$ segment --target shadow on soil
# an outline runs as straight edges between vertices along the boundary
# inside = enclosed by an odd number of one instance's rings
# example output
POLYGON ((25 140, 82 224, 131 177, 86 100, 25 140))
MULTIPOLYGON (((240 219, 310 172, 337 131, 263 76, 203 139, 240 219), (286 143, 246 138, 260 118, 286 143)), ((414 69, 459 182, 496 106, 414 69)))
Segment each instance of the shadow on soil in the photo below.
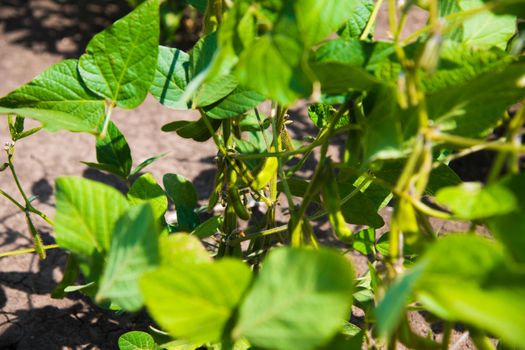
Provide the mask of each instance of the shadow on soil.
POLYGON ((3 309, 10 295, 15 295, 12 290, 17 290, 16 296, 23 295, 26 300, 15 301, 26 306, 14 312, 0 311, 0 349, 34 350, 85 349, 116 349, 118 338, 122 333, 132 330, 144 330, 151 321, 144 313, 120 315, 91 305, 90 301, 79 293, 71 293, 66 296, 66 307, 52 306, 37 307, 35 300, 40 296, 46 296, 51 293, 57 282, 54 277, 53 270, 57 268, 63 269, 66 262, 66 253, 59 250, 49 250, 47 260, 37 262, 38 266, 34 271, 0 272, 0 309, 3 309))
POLYGON ((12 43, 23 45, 36 51, 44 51, 55 54, 59 54, 65 57, 77 57, 83 52, 86 45, 93 35, 110 25, 114 21, 129 12, 130 8, 125 0, 47 0, 43 1, 17 0, 0 0, 0 23, 3 27, 3 32, 9 36, 8 40, 12 43))

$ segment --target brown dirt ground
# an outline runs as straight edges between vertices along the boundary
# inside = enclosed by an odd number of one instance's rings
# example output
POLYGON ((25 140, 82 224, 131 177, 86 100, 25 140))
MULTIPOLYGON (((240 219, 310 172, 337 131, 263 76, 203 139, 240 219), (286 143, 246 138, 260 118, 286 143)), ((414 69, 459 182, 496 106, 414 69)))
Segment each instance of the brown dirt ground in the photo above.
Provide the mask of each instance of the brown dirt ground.
MULTIPOLYGON (((56 283, 60 281, 67 256, 59 250, 50 250, 48 259, 40 261, 33 253, 0 259, 0 349, 40 350, 79 349, 116 349, 117 336, 129 330, 145 329, 148 321, 144 314, 119 316, 100 309, 78 293, 73 293, 61 300, 51 299, 49 295, 56 283)), ((129 10, 123 1, 0 0, 0 97, 29 80, 49 66, 65 58, 78 57, 92 35, 129 10)), ((215 148, 212 142, 198 143, 170 135, 161 135, 160 127, 171 120, 194 118, 191 114, 164 109, 151 97, 135 111, 115 111, 114 119, 128 139, 135 164, 157 153, 171 151, 169 155, 148 168, 160 182, 163 174, 170 172, 181 174, 191 179, 199 190, 200 199, 208 197, 213 179, 213 159, 215 148)), ((54 215, 54 179, 62 175, 76 175, 118 185, 114 178, 86 167, 80 161, 95 161, 94 138, 87 135, 62 132, 51 134, 44 131, 16 144, 15 164, 25 191, 38 197, 35 205, 48 214, 54 215)), ((33 247, 22 214, 2 196, 0 200, 0 252, 33 247)), ((0 187, 9 193, 16 193, 16 188, 8 173, 4 172, 0 174, 0 187)), ((414 326, 422 334, 428 333, 429 327, 420 314, 413 314, 414 326)), ((407 27, 407 33, 424 24, 425 14, 420 10, 407 27)), ((36 220, 46 243, 53 243, 52 233, 46 223, 36 220)), ((387 37, 386 17, 382 11, 378 23, 378 37, 387 37)), ((0 119, 0 142, 9 141, 6 119, 0 119)), ((356 259, 357 270, 367 266, 365 261, 356 259)), ((0 155, 0 164, 6 160, 3 151, 0 155)), ((304 130, 304 124, 299 122, 299 130, 304 130)))

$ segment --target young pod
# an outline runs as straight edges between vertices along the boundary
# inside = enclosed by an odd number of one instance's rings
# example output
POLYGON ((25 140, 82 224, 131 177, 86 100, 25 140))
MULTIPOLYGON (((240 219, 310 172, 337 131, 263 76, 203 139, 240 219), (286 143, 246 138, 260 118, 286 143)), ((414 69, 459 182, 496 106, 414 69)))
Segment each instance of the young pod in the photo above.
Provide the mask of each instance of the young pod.
MULTIPOLYGON (((278 167, 278 159, 275 157, 268 157, 264 159, 264 160, 262 165, 255 178, 250 185, 251 188, 255 190, 260 190, 264 188, 272 179, 277 171, 278 167)), ((275 148, 271 147, 271 152, 274 152, 275 148)))
POLYGON ((236 187, 233 187, 228 189, 228 195, 230 203, 234 209, 238 217, 243 220, 249 220, 250 216, 250 214, 248 210, 244 205, 240 196, 239 191, 236 187))
POLYGON ((330 164, 328 161, 324 175, 324 185, 321 190, 322 198, 331 225, 336 235, 341 241, 348 242, 352 240, 352 231, 345 222, 344 217, 341 211, 341 204, 339 194, 339 190, 330 164))
POLYGON ((243 220, 247 220, 250 218, 250 214, 248 210, 244 205, 241 198, 238 187, 238 179, 235 170, 230 168, 229 175, 229 180, 227 188, 228 192, 228 199, 229 203, 233 208, 238 217, 243 220))
POLYGON ((207 209, 209 213, 213 212, 214 207, 216 206, 220 198, 220 195, 223 187, 225 175, 225 162, 222 158, 218 159, 217 166, 217 172, 214 179, 214 187, 209 199, 207 209))

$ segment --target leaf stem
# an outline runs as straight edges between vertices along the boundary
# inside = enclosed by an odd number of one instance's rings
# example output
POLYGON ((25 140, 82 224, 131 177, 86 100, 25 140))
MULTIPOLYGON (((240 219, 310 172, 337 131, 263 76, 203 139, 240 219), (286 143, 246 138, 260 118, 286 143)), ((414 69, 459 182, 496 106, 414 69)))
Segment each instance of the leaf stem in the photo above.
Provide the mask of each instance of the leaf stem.
POLYGON ((359 39, 362 40, 366 40, 371 32, 372 28, 376 21, 378 14, 383 2, 383 0, 377 0, 372 11, 368 21, 359 39))
POLYGON ((104 122, 101 133, 99 134, 99 138, 104 139, 106 136, 107 131, 111 117, 112 111, 115 105, 115 103, 114 102, 110 102, 109 104, 108 102, 106 109, 104 122))
POLYGON ((12 202, 15 205, 21 210, 24 211, 25 209, 23 205, 21 204, 10 195, 4 191, 0 189, 0 195, 2 195, 12 202))
POLYGON ((445 134, 440 132, 429 130, 427 133, 428 137, 434 141, 448 143, 460 147, 471 147, 478 146, 488 150, 511 152, 521 153, 525 153, 525 146, 520 145, 516 145, 512 143, 502 142, 497 141, 493 142, 486 142, 483 140, 453 135, 449 134, 445 134))
POLYGON ((25 207, 30 206, 30 202, 27 197, 23 189, 22 188, 21 184, 15 170, 14 165, 12 161, 13 155, 9 153, 8 158, 8 166, 14 179, 19 192, 22 196, 26 205, 27 206, 25 207))
MULTIPOLYGON (((272 187, 275 191, 274 198, 272 195, 270 199, 273 201, 277 201, 277 183, 278 179, 277 175, 280 175, 285 195, 287 199, 290 213, 294 211, 294 204, 291 192, 284 171, 282 158, 278 157, 277 159, 278 163, 278 173, 275 174, 273 181, 272 187)), ((286 108, 278 108, 279 113, 277 115, 277 119, 274 123, 273 127, 274 141, 274 146, 276 151, 280 153, 282 146, 282 137, 283 129, 285 126, 285 122, 286 108)))
MULTIPOLYGON (((453 13, 443 18, 444 21, 448 21, 456 19, 461 23, 469 17, 485 11, 491 9, 490 5, 486 4, 481 6, 461 11, 453 13)), ((411 34, 401 41, 401 44, 404 46, 408 44, 419 37, 423 34, 429 31, 434 28, 434 24, 431 23, 416 31, 411 34)), ((458 25, 456 20, 454 27, 458 25)))
MULTIPOLYGON (((19 255, 30 253, 33 253, 37 251, 34 247, 29 249, 17 250, 8 252, 0 253, 0 258, 19 255)), ((41 248, 45 249, 43 250, 56 249, 60 247, 56 244, 51 244, 53 245, 46 245, 41 248)))
POLYGON ((452 329, 452 323, 450 322, 445 322, 444 325, 443 334, 443 338, 441 342, 441 350, 447 350, 449 347, 450 340, 452 329))
MULTIPOLYGON (((290 221, 290 232, 294 234, 297 230, 297 225, 300 225, 303 217, 315 193, 314 186, 318 183, 320 174, 325 166, 325 162, 329 145, 329 141, 335 130, 335 126, 343 115, 348 110, 350 101, 348 101, 342 105, 330 121, 326 130, 326 136, 322 138, 323 141, 320 152, 320 158, 311 180, 307 187, 306 194, 297 211, 295 219, 290 221)), ((290 241, 294 241, 293 236, 290 241)), ((297 242, 302 241, 298 238, 297 242)))

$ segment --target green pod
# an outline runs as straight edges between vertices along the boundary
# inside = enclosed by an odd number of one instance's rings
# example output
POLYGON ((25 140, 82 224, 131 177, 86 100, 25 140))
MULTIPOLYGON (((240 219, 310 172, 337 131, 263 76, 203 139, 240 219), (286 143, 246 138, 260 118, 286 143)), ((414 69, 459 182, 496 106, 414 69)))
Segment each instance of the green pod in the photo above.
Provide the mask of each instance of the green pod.
POLYGON ((313 228, 308 220, 307 219, 302 221, 302 224, 303 236, 308 239, 309 244, 316 249, 319 249, 319 244, 315 235, 313 228))
POLYGON ((356 168, 360 167, 362 150, 361 143, 361 132, 357 130, 349 130, 348 134, 348 138, 346 144, 345 154, 344 159, 345 163, 351 167, 356 168))
POLYGON ((244 220, 248 220, 250 217, 250 213, 244 205, 240 196, 238 188, 238 177, 236 171, 230 167, 229 170, 229 176, 227 188, 228 192, 228 202, 233 208, 236 214, 240 219, 244 220))
MULTIPOLYGON (((275 157, 268 157, 264 159, 263 164, 257 174, 254 180, 251 182, 250 187, 254 190, 260 190, 264 188, 274 177, 278 169, 278 159, 275 157)), ((271 147, 271 152, 274 152, 275 148, 271 147)))
POLYGON ((333 174, 333 171, 329 163, 328 163, 324 178, 324 185, 321 191, 323 201, 325 209, 327 212, 330 223, 338 239, 345 242, 351 242, 353 237, 352 231, 347 224, 341 211, 341 203, 339 195, 339 191, 337 183, 333 174))
POLYGON ((229 234, 234 231, 237 227, 237 220, 236 213, 232 205, 228 204, 226 207, 225 212, 225 218, 223 226, 223 229, 226 234, 229 234))
POLYGON ((228 190, 229 203, 230 203, 235 211, 235 212, 240 219, 245 220, 249 220, 250 216, 250 214, 248 210, 244 205, 240 196, 238 189, 235 187, 230 187, 228 190))
POLYGON ((221 191, 223 187, 224 183, 225 173, 225 163, 222 158, 217 161, 217 172, 214 179, 214 187, 212 192, 209 198, 207 209, 209 213, 213 212, 213 209, 217 204, 220 198, 221 191))
POLYGON ((46 253, 43 242, 40 235, 36 229, 29 215, 29 213, 26 213, 26 221, 29 229, 33 238, 35 251, 36 251, 40 258, 42 260, 46 259, 46 253))

